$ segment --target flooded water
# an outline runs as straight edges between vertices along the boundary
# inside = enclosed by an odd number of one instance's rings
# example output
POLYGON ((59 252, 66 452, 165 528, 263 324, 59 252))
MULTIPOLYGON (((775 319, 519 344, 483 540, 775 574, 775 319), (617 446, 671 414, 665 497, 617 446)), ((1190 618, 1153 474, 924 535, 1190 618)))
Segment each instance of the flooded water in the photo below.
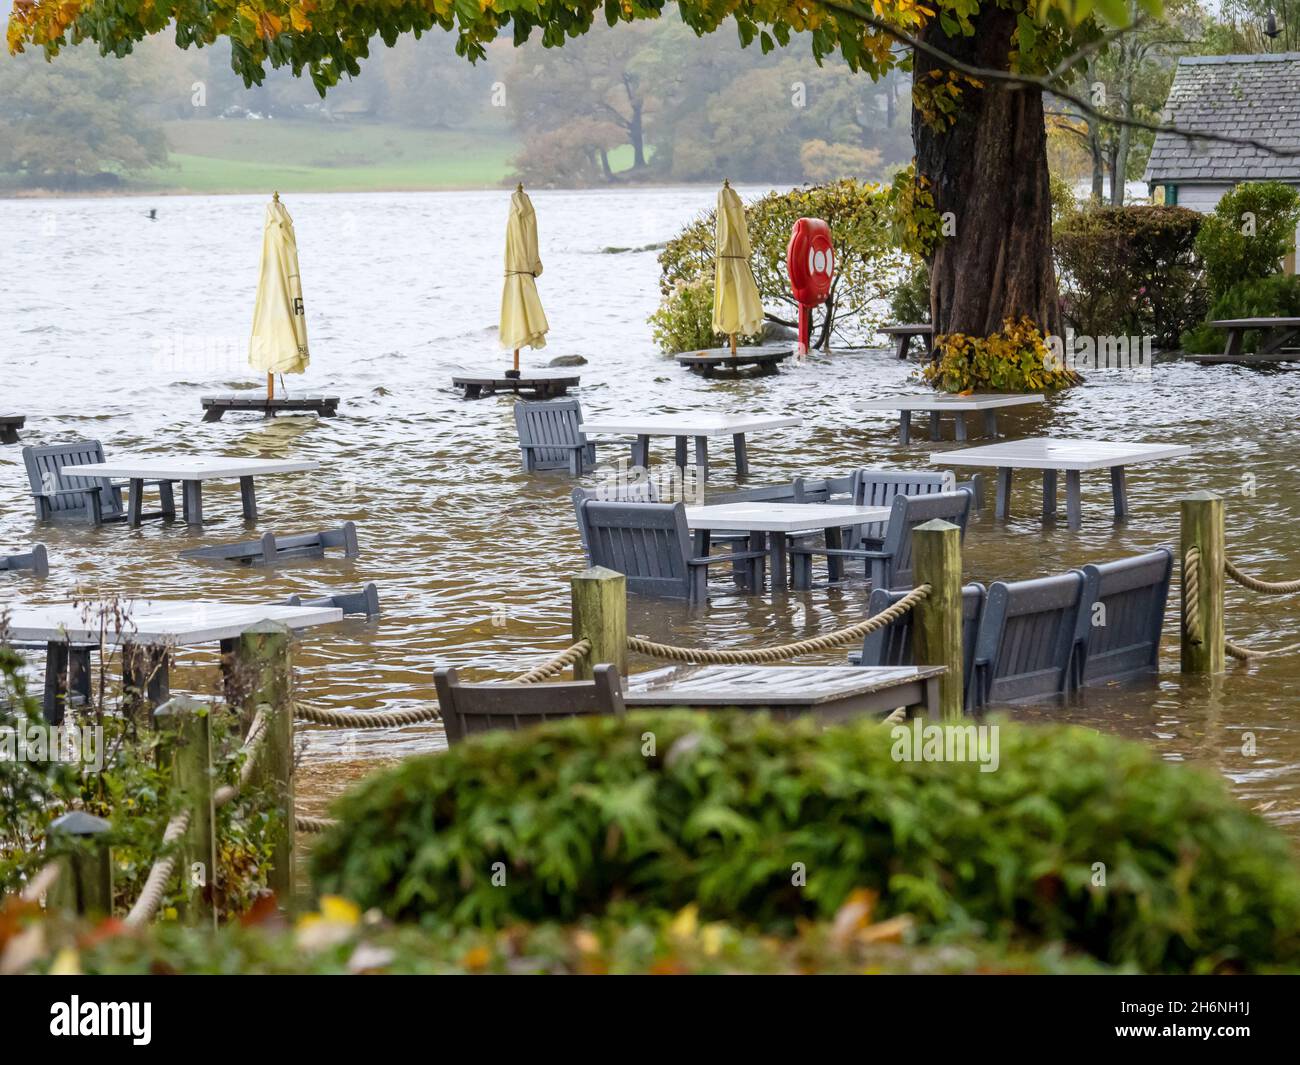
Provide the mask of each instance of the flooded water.
MULTIPOLYGON (((213 425, 201 422, 201 395, 259 384, 244 360, 263 224, 263 201, 245 196, 0 202, 0 412, 27 414, 26 443, 100 438, 111 456, 175 454, 310 458, 322 463, 319 473, 259 479, 260 531, 295 532, 357 522, 363 555, 354 562, 312 559, 264 571, 180 560, 183 548, 248 538, 234 484, 209 487, 203 537, 176 525, 37 527, 17 446, 0 446, 0 544, 12 551, 38 539, 49 546, 52 574, 45 582, 14 575, 0 582, 2 600, 47 603, 100 594, 261 602, 378 582, 384 616, 304 632, 295 660, 307 698, 328 707, 378 709, 418 707, 433 698, 433 667, 453 663, 487 678, 521 671, 569 644, 568 576, 584 565, 564 474, 522 474, 508 396, 466 403, 449 385, 456 370, 503 367, 495 342, 507 192, 289 197, 299 241, 313 365, 289 390, 341 395, 340 418, 235 416, 213 425)), ((924 467, 930 443, 899 444, 893 415, 860 410, 861 401, 906 387, 908 370, 885 350, 819 355, 765 379, 711 382, 687 374, 654 350, 645 320, 658 301, 654 252, 604 253, 664 241, 715 198, 712 188, 535 193, 545 272, 538 285, 553 329, 546 350, 524 356, 532 366, 564 354, 586 357, 579 396, 588 414, 708 409, 801 414, 803 426, 750 437, 751 485, 862 466, 924 467)), ((1084 474, 1084 529, 1040 525, 1036 481, 1020 476, 1010 522, 994 522, 990 501, 966 540, 967 578, 986 581, 1043 575, 1177 541, 1178 496, 1203 487, 1228 495, 1229 553, 1247 570, 1275 579, 1300 577, 1299 374, 1163 364, 1146 379, 1105 373, 1029 412, 1001 415, 1006 434, 1139 439, 1192 445, 1192 458, 1130 470, 1131 521, 1113 526, 1106 475, 1084 474)), ((1227 776, 1240 796, 1300 837, 1300 735, 1296 726, 1300 655, 1243 667, 1211 680, 1179 676, 1172 616, 1160 679, 1126 690, 1093 689, 1072 706, 1016 709, 1018 717, 1075 721, 1145 741, 1168 759, 1201 763, 1227 776)), ((729 646, 779 643, 861 620, 867 591, 855 584, 796 595, 712 598, 706 607, 633 600, 631 631, 683 643, 729 646)), ((373 764, 445 745, 435 725, 391 731, 306 730, 300 805, 311 811, 373 764)), ((1268 599, 1231 589, 1228 634, 1246 644, 1277 647, 1300 637, 1300 597, 1268 599)), ((216 649, 185 651, 172 686, 207 691, 214 686, 216 649)), ((735 487, 730 457, 719 449, 710 487, 735 487)))

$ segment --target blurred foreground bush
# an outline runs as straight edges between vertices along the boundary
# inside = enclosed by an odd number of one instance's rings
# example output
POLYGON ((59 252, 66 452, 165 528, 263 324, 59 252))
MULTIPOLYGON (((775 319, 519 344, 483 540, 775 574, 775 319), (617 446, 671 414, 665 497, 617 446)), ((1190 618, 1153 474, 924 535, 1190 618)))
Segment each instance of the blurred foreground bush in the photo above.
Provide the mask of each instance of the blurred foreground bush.
POLYGON ((568 922, 602 914, 629 924, 696 906, 702 922, 721 920, 760 932, 790 935, 804 922, 832 921, 859 892, 876 899, 879 921, 907 915, 922 943, 979 937, 1003 943, 1061 943, 1105 962, 1155 972, 1300 966, 1300 869, 1285 837, 1234 801, 1216 776, 1163 762, 1143 746, 1075 728, 1000 725, 1000 766, 987 774, 974 762, 895 761, 891 731, 874 722, 823 730, 810 721, 783 727, 760 716, 675 713, 571 721, 518 733, 487 734, 436 756, 416 758, 367 779, 336 805, 342 824, 323 837, 312 856, 317 887, 404 922, 503 928, 519 923, 568 922))

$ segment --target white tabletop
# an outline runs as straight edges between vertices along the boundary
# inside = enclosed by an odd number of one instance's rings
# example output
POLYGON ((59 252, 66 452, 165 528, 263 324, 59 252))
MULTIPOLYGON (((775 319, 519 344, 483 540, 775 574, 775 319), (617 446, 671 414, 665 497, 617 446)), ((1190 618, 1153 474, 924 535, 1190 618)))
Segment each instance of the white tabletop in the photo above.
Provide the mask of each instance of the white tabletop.
POLYGON ((315 471, 321 466, 318 462, 305 460, 280 460, 248 458, 130 457, 105 462, 62 468, 62 478, 96 478, 111 477, 131 479, 192 480, 226 479, 269 474, 315 471))
POLYGON ((969 466, 1069 470, 1091 470, 1188 456, 1193 450, 1185 445, 1151 444, 1139 442, 1083 440, 1045 437, 1016 440, 929 455, 931 463, 969 466))
POLYGON ((688 528, 697 529, 719 529, 760 532, 796 532, 800 530, 829 528, 888 521, 892 508, 877 506, 862 507, 845 504, 786 504, 755 501, 685 507, 688 528))
POLYGON ((203 601, 167 601, 127 600, 118 604, 122 618, 120 623, 111 604, 69 603, 44 606, 17 605, 9 613, 8 638, 15 642, 41 642, 60 641, 100 643, 103 614, 103 641, 110 646, 125 642, 141 645, 171 644, 184 645, 233 638, 261 621, 277 621, 295 630, 342 621, 342 609, 264 604, 237 604, 203 601))
POLYGON ((686 412, 677 414, 616 416, 600 417, 585 421, 578 430, 585 434, 625 434, 655 436, 713 436, 798 426, 803 423, 799 416, 753 415, 734 415, 716 412, 686 412))
POLYGON ((697 705, 735 705, 748 703, 801 704, 810 705, 884 690, 945 673, 945 667, 773 666, 670 666, 657 670, 628 676, 624 699, 627 706, 697 705))
POLYGON ((1043 403, 1044 397, 1040 394, 976 394, 966 395, 929 393, 898 395, 869 400, 858 405, 865 410, 937 410, 976 411, 1021 405, 1043 403))

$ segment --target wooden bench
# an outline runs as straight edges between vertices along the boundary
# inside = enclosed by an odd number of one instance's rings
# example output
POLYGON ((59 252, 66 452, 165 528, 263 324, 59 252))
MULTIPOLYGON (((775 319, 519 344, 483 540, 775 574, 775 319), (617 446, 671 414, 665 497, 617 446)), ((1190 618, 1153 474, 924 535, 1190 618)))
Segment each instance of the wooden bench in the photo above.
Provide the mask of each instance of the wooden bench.
POLYGON ((1300 335, 1300 318, 1274 318, 1263 317, 1211 321, 1211 325, 1226 332, 1227 338, 1223 354, 1186 356, 1188 360, 1204 365, 1241 364, 1272 364, 1300 359, 1300 352, 1286 350, 1300 335), (1244 352, 1245 334, 1253 330, 1261 331, 1260 341, 1254 353, 1244 352))
POLYGON ((565 395, 570 387, 579 387, 580 375, 566 375, 525 372, 518 377, 508 377, 504 375, 465 375, 452 377, 453 386, 464 390, 464 399, 477 399, 484 395, 503 391, 518 394, 528 393, 537 399, 546 399, 565 395))
POLYGON ((271 566, 286 559, 307 557, 316 558, 323 556, 327 548, 341 548, 346 558, 358 558, 359 550, 354 522, 347 522, 337 529, 279 537, 269 531, 258 540, 196 548, 181 552, 181 558, 235 562, 252 566, 271 566))
MULTIPOLYGON (((76 474, 79 467, 103 465, 105 458, 102 443, 96 439, 57 445, 24 447, 22 452, 38 520, 42 521, 66 519, 87 520, 94 525, 128 519, 120 487, 105 476, 76 474)), ((139 481, 131 498, 134 517, 175 517, 173 479, 139 481), (145 484, 158 487, 161 503, 160 511, 145 515, 140 508, 141 493, 145 484)))
POLYGON ((245 411, 262 413, 264 417, 273 417, 280 413, 296 414, 313 413, 321 417, 337 417, 338 396, 310 396, 278 397, 268 400, 265 396, 251 392, 203 397, 201 401, 204 412, 204 422, 217 422, 229 411, 245 411))
POLYGON ((48 576, 49 571, 47 550, 44 545, 39 543, 34 545, 30 551, 22 554, 0 555, 0 571, 11 571, 28 570, 37 576, 43 577, 48 576))
POLYGON ((709 378, 717 371, 736 372, 746 369, 755 369, 761 374, 778 373, 778 364, 793 355, 793 350, 785 347, 739 347, 734 355, 728 348, 683 353, 675 355, 676 363, 709 378))
POLYGON ((25 426, 25 416, 19 415, 0 415, 0 443, 19 443, 19 430, 25 426))
POLYGON ((924 323, 910 323, 881 327, 879 331, 883 334, 895 338, 897 359, 903 360, 908 357, 912 337, 929 338, 933 337, 933 325, 924 323))

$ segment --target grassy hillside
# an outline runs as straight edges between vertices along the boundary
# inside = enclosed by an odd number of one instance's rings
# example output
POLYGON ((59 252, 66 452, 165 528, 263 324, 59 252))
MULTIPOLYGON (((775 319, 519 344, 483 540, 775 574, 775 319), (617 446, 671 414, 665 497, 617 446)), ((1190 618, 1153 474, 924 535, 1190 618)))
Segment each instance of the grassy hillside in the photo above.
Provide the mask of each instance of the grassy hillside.
POLYGON ((508 126, 437 131, 361 121, 334 124, 280 120, 229 119, 167 122, 165 127, 171 150, 171 166, 146 172, 131 184, 152 190, 209 193, 263 192, 270 188, 291 192, 402 190, 499 186, 510 174, 509 160, 518 150, 517 140, 508 126))

